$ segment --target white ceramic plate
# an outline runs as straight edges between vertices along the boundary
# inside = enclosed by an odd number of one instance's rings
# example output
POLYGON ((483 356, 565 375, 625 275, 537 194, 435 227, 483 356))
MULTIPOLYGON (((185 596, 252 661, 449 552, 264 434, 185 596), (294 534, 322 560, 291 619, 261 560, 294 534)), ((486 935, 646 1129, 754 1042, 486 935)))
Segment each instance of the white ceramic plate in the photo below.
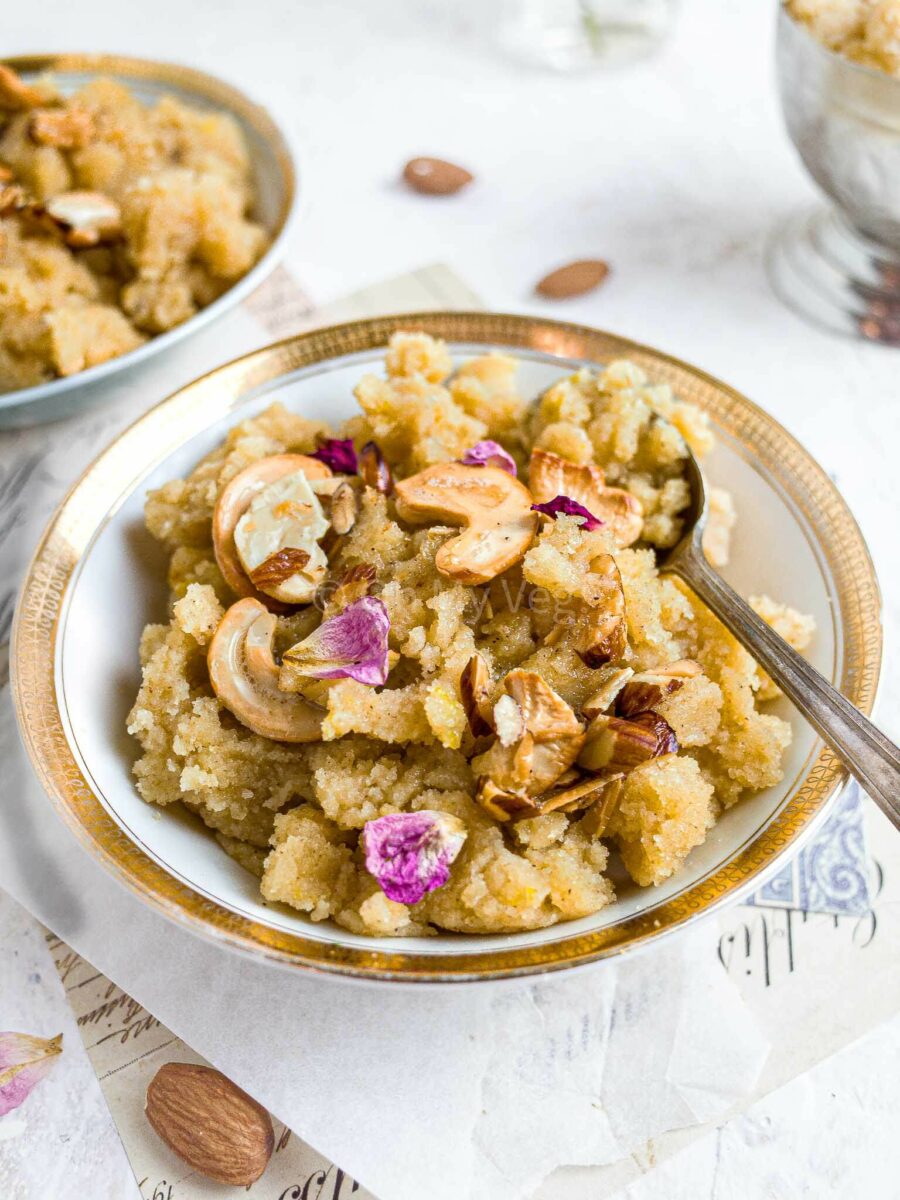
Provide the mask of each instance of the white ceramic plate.
POLYGON ((186 321, 129 352, 77 374, 11 392, 0 392, 0 428, 53 420, 89 406, 97 384, 115 374, 133 369, 218 318, 252 292, 272 270, 281 256, 290 220, 296 209, 296 183, 294 163, 286 139, 267 112, 235 88, 200 71, 175 64, 111 55, 64 54, 16 57, 0 60, 18 71, 27 81, 51 71, 58 87, 67 96, 100 74, 123 83, 146 106, 168 93, 194 108, 228 112, 237 120, 247 140, 257 193, 255 216, 271 234, 270 247, 250 271, 213 302, 186 321))
POLYGON ((512 348, 520 359, 522 392, 534 395, 580 364, 626 355, 712 413, 719 442, 706 467, 710 481, 728 484, 740 515, 728 577, 741 593, 765 592, 815 616, 818 627, 811 661, 865 710, 871 707, 880 659, 878 596, 872 567, 857 528, 830 481, 778 424, 729 389, 673 360, 603 334, 536 320, 473 313, 401 317, 358 323, 295 338, 214 372, 149 412, 96 462, 55 516, 25 584, 14 641, 16 696, 26 744, 52 798, 96 854, 132 886, 176 919, 232 944, 295 964, 370 976, 415 979, 481 978, 551 969, 601 957, 658 936, 759 881, 821 819, 845 776, 803 720, 783 701, 779 709, 795 728, 782 785, 753 796, 727 812, 678 874, 657 889, 642 889, 622 879, 617 902, 594 916, 532 933, 477 938, 452 935, 398 941, 363 938, 260 900, 257 881, 228 858, 197 819, 146 805, 137 794, 130 774, 137 748, 125 731, 125 718, 139 685, 137 643, 145 623, 166 617, 165 558, 144 529, 142 511, 147 489, 189 472, 238 419, 255 414, 276 399, 299 412, 336 423, 356 409, 351 392, 362 371, 379 368, 383 342, 391 328, 423 328, 448 336, 458 361, 489 348, 512 348))

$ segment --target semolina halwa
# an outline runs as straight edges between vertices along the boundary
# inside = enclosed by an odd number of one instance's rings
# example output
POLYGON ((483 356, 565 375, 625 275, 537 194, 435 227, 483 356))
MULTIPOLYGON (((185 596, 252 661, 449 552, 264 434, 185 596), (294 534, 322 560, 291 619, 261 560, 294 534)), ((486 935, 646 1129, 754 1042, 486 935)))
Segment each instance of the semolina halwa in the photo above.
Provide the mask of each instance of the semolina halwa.
POLYGON ((0 66, 0 391, 14 390, 79 372, 127 352, 188 319, 217 298, 251 269, 267 247, 267 232, 250 217, 255 197, 248 149, 238 124, 229 114, 197 110, 168 95, 146 108, 123 84, 97 77, 66 98, 47 80, 28 86, 7 67, 0 66))
MULTIPOLYGON (((259 878, 262 897, 363 935, 413 936, 442 930, 486 934, 534 929, 595 913, 614 900, 611 852, 639 886, 659 884, 677 871, 723 810, 780 781, 790 725, 759 707, 774 691, 751 657, 683 585, 657 571, 655 551, 675 544, 689 497, 683 471, 687 444, 702 455, 713 443, 706 416, 623 360, 560 380, 532 405, 518 394, 515 360, 493 352, 454 369, 446 346, 420 333, 398 333, 389 342, 385 375, 365 374, 354 391, 361 410, 337 434, 276 404, 236 426, 186 479, 173 480, 148 495, 146 525, 170 554, 171 619, 145 629, 140 649, 144 680, 127 724, 143 751, 133 767, 141 797, 162 807, 180 801, 212 828, 224 851, 259 878)), ((813 622, 763 596, 756 609, 800 649, 812 636, 813 622)), ((735 511, 722 492, 708 527, 709 553, 724 562, 735 511)))
POLYGON ((900 0, 787 0, 786 7, 791 16, 806 26, 815 38, 825 46, 851 60, 900 78, 900 0))

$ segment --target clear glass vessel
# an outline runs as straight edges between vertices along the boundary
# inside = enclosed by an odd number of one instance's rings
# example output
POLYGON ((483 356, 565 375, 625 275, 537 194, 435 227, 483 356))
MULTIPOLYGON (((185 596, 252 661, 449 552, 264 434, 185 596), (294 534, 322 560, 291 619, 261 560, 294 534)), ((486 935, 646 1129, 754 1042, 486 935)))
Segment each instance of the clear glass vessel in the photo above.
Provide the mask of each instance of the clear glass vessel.
POLYGON ((782 8, 778 18, 776 53, 778 83, 787 130, 808 171, 831 204, 795 217, 774 237, 769 256, 769 272, 775 290, 793 309, 828 329, 895 346, 900 345, 900 81, 887 73, 848 60, 821 45, 782 8))
POLYGON ((518 58, 563 72, 585 71, 593 68, 625 64, 645 56, 655 50, 670 31, 678 0, 506 0, 499 38, 504 48, 518 58))

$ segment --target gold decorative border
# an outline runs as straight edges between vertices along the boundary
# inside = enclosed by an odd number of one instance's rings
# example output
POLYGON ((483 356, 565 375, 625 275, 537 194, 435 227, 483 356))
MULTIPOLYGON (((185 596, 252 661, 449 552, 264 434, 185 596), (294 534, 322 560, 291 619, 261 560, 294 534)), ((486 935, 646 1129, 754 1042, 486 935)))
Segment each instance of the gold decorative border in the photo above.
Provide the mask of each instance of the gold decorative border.
POLYGON ((55 689, 57 621, 74 569, 111 503, 134 483, 135 465, 159 460, 215 420, 238 408, 250 390, 302 367, 383 346, 394 330, 421 330, 452 342, 535 350, 566 358, 597 360, 627 356, 708 412, 713 421, 770 475, 805 516, 836 584, 843 632, 840 688, 864 713, 872 711, 881 661, 880 597, 873 565, 860 531, 834 484, 803 448, 774 419, 725 384, 676 359, 614 335, 571 324, 528 317, 474 312, 409 314, 354 322, 290 338, 225 365, 175 393, 133 424, 89 468, 63 501, 39 544, 22 589, 13 636, 13 692, 23 739, 36 773, 60 813, 88 850, 127 886, 180 925, 239 950, 299 968, 371 979, 436 982, 483 980, 545 972, 584 964, 629 950, 673 930, 747 888, 805 834, 847 778, 832 752, 823 749, 800 776, 795 792, 762 832, 720 869, 662 904, 601 930, 574 936, 561 924, 556 941, 527 945, 511 937, 507 946, 454 955, 385 951, 327 943, 257 923, 199 895, 145 855, 122 831, 87 784, 66 739, 55 689))
POLYGON ((198 69, 175 63, 114 54, 51 53, 0 56, 0 63, 22 74, 71 73, 114 76, 124 80, 148 81, 180 89, 240 119, 271 151, 280 175, 283 194, 276 219, 269 230, 270 243, 265 253, 244 276, 232 283, 221 296, 186 320, 131 351, 72 375, 0 394, 0 407, 17 408, 49 396, 85 386, 142 361, 213 319, 243 295, 257 287, 276 264, 297 199, 297 177, 293 156, 283 133, 266 109, 235 87, 198 69))

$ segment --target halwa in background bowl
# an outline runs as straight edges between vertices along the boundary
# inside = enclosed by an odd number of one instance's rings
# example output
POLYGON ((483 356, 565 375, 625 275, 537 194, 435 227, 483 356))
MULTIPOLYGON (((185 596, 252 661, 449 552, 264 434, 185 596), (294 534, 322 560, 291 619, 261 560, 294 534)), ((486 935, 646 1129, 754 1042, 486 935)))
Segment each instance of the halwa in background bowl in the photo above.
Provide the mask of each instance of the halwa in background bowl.
POLYGON ((252 217, 265 227, 270 239, 268 247, 252 268, 214 301, 168 331, 151 337, 136 349, 74 374, 0 394, 0 428, 56 419, 88 406, 102 381, 140 365, 220 317, 253 291, 276 265, 283 252, 286 233, 296 207, 296 176, 293 158, 287 140, 268 112, 230 84, 188 66, 116 55, 52 54, 4 58, 0 62, 18 72, 27 83, 49 73, 60 92, 67 96, 99 76, 125 85, 137 100, 148 107, 167 94, 197 110, 227 113, 236 121, 247 143, 256 194, 252 217))
POLYGON ((409 315, 358 322, 295 337, 224 366, 171 396, 134 424, 88 470, 57 512, 39 546, 22 591, 14 636, 14 694, 23 738, 36 773, 58 811, 88 849, 111 873, 167 917, 226 946, 299 968, 369 979, 435 982, 483 980, 569 968, 645 945, 756 886, 820 824, 847 777, 839 763, 783 699, 773 708, 794 726, 783 782, 730 808, 675 876, 656 888, 640 888, 617 876, 618 900, 590 917, 520 934, 382 939, 360 936, 260 899, 257 880, 226 855, 199 820, 142 802, 130 771, 138 750, 124 729, 141 674, 135 648, 145 623, 163 618, 168 600, 162 549, 146 533, 142 513, 147 489, 188 472, 238 420, 258 413, 276 399, 307 416, 336 423, 355 410, 351 390, 365 369, 378 368, 389 335, 396 330, 420 330, 446 339, 456 361, 496 348, 520 360, 520 392, 532 397, 576 367, 626 357, 709 413, 718 443, 705 465, 711 481, 728 483, 739 514, 728 577, 741 593, 766 592, 816 618, 818 630, 810 658, 864 712, 872 710, 881 658, 880 602, 873 566, 858 528, 831 480, 777 422, 727 386, 669 357, 609 334, 540 319, 478 313, 409 315))
POLYGON ((830 205, 792 219, 774 242, 769 266, 775 290, 793 309, 831 330, 895 345, 900 344, 900 79, 876 67, 849 59, 818 41, 810 30, 781 6, 777 19, 776 52, 777 83, 786 127, 801 160, 830 205))

